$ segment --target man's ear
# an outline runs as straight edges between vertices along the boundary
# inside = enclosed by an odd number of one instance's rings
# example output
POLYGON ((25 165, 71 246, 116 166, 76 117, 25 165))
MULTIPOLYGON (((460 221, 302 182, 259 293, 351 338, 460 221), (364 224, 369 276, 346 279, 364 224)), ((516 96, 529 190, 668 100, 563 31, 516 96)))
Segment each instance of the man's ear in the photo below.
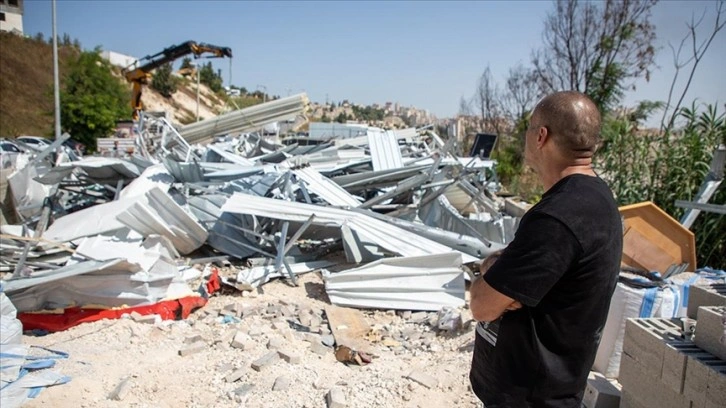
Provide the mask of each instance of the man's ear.
POLYGON ((543 126, 539 128, 537 139, 537 146, 538 148, 542 148, 549 138, 548 129, 543 126))

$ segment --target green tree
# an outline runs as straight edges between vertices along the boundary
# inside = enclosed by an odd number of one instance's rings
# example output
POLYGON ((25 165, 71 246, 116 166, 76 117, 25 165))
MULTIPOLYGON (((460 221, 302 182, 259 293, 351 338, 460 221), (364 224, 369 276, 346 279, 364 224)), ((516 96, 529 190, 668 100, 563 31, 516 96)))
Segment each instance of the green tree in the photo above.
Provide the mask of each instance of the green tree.
POLYGON ((604 112, 613 107, 621 100, 624 90, 632 88, 635 80, 642 77, 648 79, 654 62, 655 50, 653 43, 655 39, 655 28, 650 22, 651 10, 657 0, 634 0, 630 1, 610 0, 601 3, 572 0, 556 0, 555 11, 547 16, 543 33, 543 48, 534 52, 532 60, 537 77, 544 93, 562 90, 576 90, 588 94, 604 112))
POLYGON ((335 122, 340 123, 345 123, 348 119, 348 117, 345 112, 341 112, 335 119, 335 122))
POLYGON ((209 87, 212 91, 217 92, 221 91, 222 89, 223 80, 214 70, 211 62, 207 62, 209 63, 203 65, 199 72, 200 77, 199 81, 209 87))
POLYGON ((184 57, 182 60, 181 66, 180 68, 182 69, 191 68, 193 67, 191 61, 192 63, 192 61, 190 57, 184 57))
MULTIPOLYGON (((693 200, 708 172, 716 147, 726 141, 726 115, 719 113, 714 105, 707 106, 698 113, 697 105, 679 110, 679 116, 686 124, 672 132, 646 132, 639 130, 640 122, 659 106, 650 103, 642 105, 632 113, 618 116, 608 115, 604 122, 602 132, 604 144, 595 157, 597 170, 608 182, 621 205, 652 201, 660 208, 676 219, 680 219, 685 210, 675 206, 675 200, 693 200), (657 168, 652 165, 656 162, 662 163, 657 168)), ((702 213, 691 228, 695 235, 699 264, 722 268, 726 263, 726 216, 710 213, 702 213)), ((726 189, 721 188, 710 200, 714 203, 722 203, 726 198, 726 189)))
POLYGON ((61 95, 61 118, 63 129, 72 135, 76 139, 84 144, 91 150, 96 150, 96 138, 108 136, 115 128, 117 120, 130 118, 129 95, 125 86, 118 78, 113 75, 109 64, 100 57, 98 50, 81 52, 77 58, 69 64, 68 73, 64 80, 64 84, 61 95))
POLYGON ((177 89, 178 83, 177 78, 172 75, 172 63, 167 63, 156 69, 153 75, 151 83, 151 88, 156 89, 163 97, 170 98, 177 89))

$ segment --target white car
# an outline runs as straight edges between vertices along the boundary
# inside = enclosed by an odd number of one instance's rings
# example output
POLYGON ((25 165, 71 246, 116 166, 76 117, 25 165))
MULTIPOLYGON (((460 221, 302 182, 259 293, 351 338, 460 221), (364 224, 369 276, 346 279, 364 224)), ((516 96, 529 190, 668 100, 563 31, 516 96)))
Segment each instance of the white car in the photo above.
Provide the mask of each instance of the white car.
POLYGON ((53 143, 50 140, 42 137, 32 136, 20 136, 15 139, 20 142, 37 151, 42 151, 44 150, 53 143))
POLYGON ((17 145, 11 141, 2 139, 0 142, 0 167, 4 169, 14 167, 17 160, 17 156, 24 151, 17 145))

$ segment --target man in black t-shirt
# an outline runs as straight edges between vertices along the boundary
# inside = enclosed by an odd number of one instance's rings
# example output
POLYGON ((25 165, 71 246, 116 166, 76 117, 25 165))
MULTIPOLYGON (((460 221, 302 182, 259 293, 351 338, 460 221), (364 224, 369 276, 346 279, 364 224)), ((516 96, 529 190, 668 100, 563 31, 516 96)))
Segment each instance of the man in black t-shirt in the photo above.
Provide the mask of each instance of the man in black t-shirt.
POLYGON ((535 108, 525 138, 525 161, 537 174, 545 189, 542 199, 524 215, 513 240, 484 274, 472 283, 470 307, 474 318, 478 321, 470 378, 473 390, 486 407, 580 407, 589 371, 593 363, 617 280, 622 252, 622 222, 610 189, 592 170, 592 158, 600 141, 600 115, 596 106, 586 95, 576 92, 560 92, 545 97, 535 108))

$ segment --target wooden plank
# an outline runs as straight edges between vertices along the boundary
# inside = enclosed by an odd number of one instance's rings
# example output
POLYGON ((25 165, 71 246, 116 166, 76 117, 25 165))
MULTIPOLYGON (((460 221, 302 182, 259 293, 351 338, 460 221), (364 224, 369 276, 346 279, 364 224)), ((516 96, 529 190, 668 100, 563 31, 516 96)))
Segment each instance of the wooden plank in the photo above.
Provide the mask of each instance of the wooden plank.
POLYGON ((366 339, 366 335, 370 332, 371 328, 366 321, 361 311, 356 309, 340 307, 331 305, 325 307, 325 310, 331 330, 336 342, 336 346, 346 346, 356 351, 368 353, 372 352, 372 346, 366 339))
POLYGON ((623 240, 623 261, 628 265, 641 268, 647 271, 664 271, 673 264, 680 262, 645 236, 631 227, 626 233, 623 240))
POLYGON ((637 263, 641 262, 651 266, 654 261, 657 266, 645 268, 649 270, 657 270, 663 274, 669 265, 662 266, 666 259, 660 252, 664 252, 674 260, 671 264, 689 263, 688 271, 694 271, 697 267, 696 262, 695 239, 693 233, 651 202, 644 202, 631 205, 620 207, 620 211, 626 232, 624 239, 623 261, 628 265, 636 267, 646 267, 637 263), (645 258, 636 260, 634 256, 645 258))

